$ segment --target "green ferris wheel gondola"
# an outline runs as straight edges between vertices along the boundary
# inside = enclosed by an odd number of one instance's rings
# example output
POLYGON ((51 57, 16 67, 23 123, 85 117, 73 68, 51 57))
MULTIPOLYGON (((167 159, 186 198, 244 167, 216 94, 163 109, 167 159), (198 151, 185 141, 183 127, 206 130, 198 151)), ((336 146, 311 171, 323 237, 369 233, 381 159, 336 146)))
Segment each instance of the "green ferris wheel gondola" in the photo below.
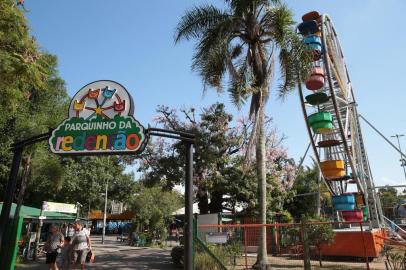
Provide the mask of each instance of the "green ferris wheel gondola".
POLYGON ((329 112, 319 112, 313 114, 308 117, 308 121, 314 132, 318 134, 324 134, 330 132, 333 128, 333 118, 331 113, 329 112))

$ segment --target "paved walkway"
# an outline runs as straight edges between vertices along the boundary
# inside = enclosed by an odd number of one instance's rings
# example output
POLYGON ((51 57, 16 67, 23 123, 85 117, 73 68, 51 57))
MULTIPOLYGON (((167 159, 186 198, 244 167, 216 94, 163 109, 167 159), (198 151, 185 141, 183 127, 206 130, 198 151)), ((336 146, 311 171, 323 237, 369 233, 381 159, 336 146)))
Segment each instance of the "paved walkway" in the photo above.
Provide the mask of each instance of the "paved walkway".
MULTIPOLYGON (((93 244, 93 248, 95 252, 95 263, 87 265, 86 269, 110 269, 125 270, 134 269, 141 270, 145 269, 158 270, 172 270, 176 269, 171 262, 170 252, 170 248, 163 249, 159 248, 144 248, 132 247, 117 241, 115 237, 109 236, 107 237, 105 245, 101 245, 101 236, 92 236, 93 244)), ((46 270, 47 268, 44 257, 37 262, 32 262, 22 265, 17 266, 15 270, 46 270)))

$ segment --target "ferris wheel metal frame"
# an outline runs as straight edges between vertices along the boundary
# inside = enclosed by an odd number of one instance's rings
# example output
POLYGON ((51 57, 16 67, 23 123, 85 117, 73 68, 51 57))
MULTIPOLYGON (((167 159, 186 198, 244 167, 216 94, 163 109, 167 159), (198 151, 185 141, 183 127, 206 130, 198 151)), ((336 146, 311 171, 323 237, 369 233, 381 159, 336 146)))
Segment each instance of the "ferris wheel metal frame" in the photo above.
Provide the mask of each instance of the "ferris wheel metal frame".
POLYGON ((324 68, 326 82, 322 88, 315 92, 323 92, 328 95, 328 101, 320 104, 316 107, 307 103, 305 100, 301 81, 299 84, 299 94, 301 105, 313 151, 318 164, 324 160, 344 160, 346 176, 340 179, 323 179, 333 195, 338 195, 343 194, 347 191, 348 185, 355 184, 358 191, 363 197, 369 213, 369 217, 370 225, 374 228, 382 227, 384 223, 381 205, 378 197, 376 193, 370 166, 365 146, 357 110, 357 105, 352 84, 337 33, 331 19, 328 15, 325 14, 320 16, 321 46, 322 44, 321 58, 315 62, 315 66, 324 68), (329 133, 318 134, 313 131, 308 120, 309 115, 308 111, 315 110, 329 112, 333 117, 333 129, 329 133), (321 147, 319 142, 328 140, 340 142, 338 144, 326 147, 321 147))

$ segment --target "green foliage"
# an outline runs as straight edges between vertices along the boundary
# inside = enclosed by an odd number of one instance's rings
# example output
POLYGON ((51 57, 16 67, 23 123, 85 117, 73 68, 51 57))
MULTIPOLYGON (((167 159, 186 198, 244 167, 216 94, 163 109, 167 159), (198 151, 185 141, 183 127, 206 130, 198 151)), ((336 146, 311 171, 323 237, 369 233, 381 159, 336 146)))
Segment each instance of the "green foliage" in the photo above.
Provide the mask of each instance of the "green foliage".
MULTIPOLYGON (((258 184, 254 163, 244 171, 244 147, 248 144, 249 129, 252 125, 250 121, 240 120, 237 125, 233 125, 231 115, 227 113, 223 104, 217 103, 203 109, 201 115, 196 115, 194 108, 181 110, 185 116, 184 120, 180 118, 175 110, 165 107, 158 107, 159 115, 155 118, 158 124, 162 124, 165 128, 176 129, 192 133, 196 135, 195 150, 194 183, 197 187, 196 196, 199 202, 200 213, 214 213, 221 212, 224 208, 234 212, 237 205, 242 207, 251 215, 258 212, 258 184), (210 196, 211 202, 207 202, 210 196)), ((151 141, 144 154, 140 170, 143 174, 143 182, 149 186, 160 185, 169 190, 178 184, 183 184, 184 176, 184 145, 178 142, 170 143, 158 140, 151 141)), ((268 211, 269 215, 276 211, 282 211, 284 203, 291 200, 293 194, 290 190, 290 186, 294 178, 295 169, 293 160, 288 158, 286 149, 281 146, 281 139, 273 128, 267 134, 268 145, 267 154, 270 160, 267 164, 268 198, 268 211)))
MULTIPOLYGON (((199 207, 202 213, 216 213, 222 211, 223 195, 228 194, 230 189, 238 189, 238 183, 241 183, 242 172, 234 164, 239 162, 234 154, 238 151, 242 144, 243 136, 241 132, 237 134, 237 129, 230 126, 233 117, 225 111, 224 104, 217 103, 203 110, 198 117, 193 109, 183 110, 186 120, 181 120, 174 110, 162 106, 157 109, 159 114, 156 118, 157 122, 167 128, 189 132, 194 134, 196 138, 194 158, 195 162, 194 171, 194 183, 199 188, 196 195, 200 202, 199 207), (208 203, 208 196, 210 195, 212 199, 210 205, 208 203)), ((143 156, 143 162, 140 169, 144 174, 144 181, 148 186, 159 185, 164 186, 168 191, 178 184, 183 184, 184 176, 185 149, 182 142, 167 143, 160 140, 151 141, 143 156)), ((234 207, 233 203, 230 199, 230 208, 234 207)))
POLYGON ((175 246, 177 247, 173 247, 171 251, 171 255, 172 261, 175 265, 180 267, 183 266, 184 258, 184 246, 175 246))
POLYGON ((39 154, 32 164, 31 176, 26 195, 26 203, 38 207, 45 200, 70 203, 80 202, 83 206, 81 215, 86 216, 89 208, 98 209, 103 209, 104 205, 104 197, 100 194, 104 194, 106 180, 108 183, 108 199, 127 203, 135 191, 134 175, 124 173, 125 166, 115 156, 105 157, 107 156, 71 158, 58 158, 54 156, 39 154))
POLYGON ((402 250, 402 251, 389 246, 384 246, 384 250, 383 251, 385 258, 386 259, 385 264, 388 270, 405 270, 406 268, 406 252, 402 250))
MULTIPOLYGON (((221 270, 223 269, 208 253, 204 252, 199 252, 195 253, 195 269, 198 270, 221 270)), ((220 261, 225 261, 227 258, 225 253, 223 250, 216 248, 211 248, 212 251, 215 255, 220 261)))
POLYGON ((284 210, 281 212, 281 216, 280 223, 289 223, 293 221, 293 218, 290 212, 286 210, 284 210))
POLYGON ((171 216, 173 212, 182 207, 183 201, 182 197, 177 191, 165 191, 160 187, 155 187, 149 188, 139 184, 135 195, 132 199, 131 207, 137 214, 135 221, 138 231, 143 231, 148 230, 151 240, 156 239, 165 240, 167 235, 167 226, 173 221, 171 216))
MULTIPOLYGON (((4 195, 3 186, 7 178, 12 155, 9 147, 13 142, 46 132, 50 128, 54 126, 65 117, 68 99, 65 88, 64 82, 58 75, 56 57, 40 50, 35 40, 30 34, 27 22, 22 11, 16 7, 15 1, 9 0, 0 1, 0 98, 0 135, 1 139, 0 144, 0 194, 4 195)), ((45 148, 45 143, 41 143, 27 148, 23 156, 28 160, 51 160, 49 153, 40 148, 45 148)), ((43 163, 45 168, 39 169, 47 172, 47 168, 53 170, 48 163, 43 163)), ((30 163, 25 165, 29 167, 30 163)))
MULTIPOLYGON (((58 73, 57 66, 57 57, 41 50, 35 40, 30 34, 26 18, 23 13, 15 4, 15 0, 1 0, 0 5, 0 112, 0 167, 0 197, 4 194, 3 187, 7 178, 12 155, 10 145, 14 142, 46 132, 51 128, 55 127, 66 117, 69 100, 65 87, 65 83, 58 73)), ((24 159, 32 162, 24 165, 29 168, 28 183, 24 204, 39 207, 44 200, 72 203, 80 202, 83 206, 81 215, 86 216, 90 206, 101 209, 103 204, 103 197, 99 195, 104 192, 105 182, 109 180, 109 199, 125 202, 134 192, 134 186, 133 175, 124 174, 124 164, 116 157, 108 157, 61 158, 49 153, 47 142, 42 142, 26 148, 24 152, 24 159)))
POLYGON ((378 194, 380 198, 382 206, 383 207, 393 207, 401 201, 401 197, 399 195, 398 197, 397 191, 395 188, 391 187, 387 186, 389 187, 380 188, 378 191, 378 194))
MULTIPOLYGON (((195 39, 196 43, 193 58, 192 67, 201 77, 205 88, 212 87, 221 93, 225 84, 232 101, 238 108, 250 98, 250 108, 249 115, 254 123, 248 144, 246 148, 246 161, 252 158, 251 150, 255 147, 256 171, 258 186, 258 195, 261 223, 265 223, 267 207, 267 179, 265 119, 265 107, 270 95, 270 87, 273 82, 274 73, 277 68, 281 72, 279 90, 281 97, 295 88, 296 83, 307 76, 311 61, 310 55, 296 33, 294 27, 293 14, 286 6, 279 1, 255 0, 251 1, 241 0, 226 1, 227 7, 224 11, 211 5, 202 5, 191 9, 182 16, 176 30, 175 41, 195 39)), ((261 242, 258 260, 259 264, 267 264, 265 240, 261 242)), ((265 230, 261 234, 262 239, 266 238, 265 230)))
MULTIPOLYGON (((242 255, 243 250, 243 246, 241 242, 237 240, 234 240, 224 245, 209 245, 207 246, 210 251, 223 265, 230 266, 234 269, 235 265, 235 261, 237 257, 242 255)), ((224 269, 219 266, 219 263, 215 261, 208 252, 201 248, 197 248, 195 255, 195 262, 196 270, 207 270, 205 269, 217 270, 224 269)))
MULTIPOLYGON (((224 265, 231 266, 233 270, 236 265, 236 258, 243 254, 243 243, 239 240, 236 239, 229 241, 224 245, 208 245, 207 247, 214 256, 224 265)), ((199 245, 195 245, 195 265, 196 269, 207 270, 207 269, 218 270, 222 269, 217 261, 204 249, 199 245)), ((171 252, 172 261, 178 266, 182 266, 184 259, 184 246, 179 246, 173 248, 171 252)))
POLYGON ((0 86, 2 97, 0 106, 8 106, 12 113, 18 112, 19 102, 27 99, 27 93, 32 89, 26 88, 27 84, 36 88, 41 87, 48 76, 49 72, 47 57, 40 52, 34 38, 30 36, 27 22, 22 11, 15 7, 15 0, 4 0, 0 2, 0 38, 0 86))
MULTIPOLYGON (((293 214, 295 219, 299 220, 301 216, 312 216, 316 214, 317 203, 318 181, 318 169, 315 163, 312 167, 307 167, 300 169, 294 182, 291 190, 296 194, 308 194, 310 195, 293 197, 292 201, 286 201, 284 206, 289 212, 293 214)), ((331 196, 326 187, 323 181, 320 185, 321 207, 322 209, 328 206, 331 206, 331 196)))
POLYGON ((311 222, 324 222, 328 221, 322 218, 310 218, 306 221, 310 224, 307 224, 305 228, 307 232, 307 234, 310 244, 318 248, 319 249, 322 244, 330 244, 334 243, 335 232, 334 231, 331 224, 311 224, 311 222))
POLYGON ((272 75, 275 69, 275 56, 279 58, 279 67, 281 71, 281 82, 280 87, 281 93, 285 93, 293 89, 297 82, 299 73, 304 78, 307 74, 310 63, 310 57, 294 30, 293 14, 286 6, 275 1, 251 1, 238 0, 227 2, 229 9, 222 10, 212 5, 205 5, 197 6, 187 11, 180 20, 176 29, 175 41, 197 39, 192 66, 201 76, 205 86, 214 87, 221 91, 223 87, 223 81, 228 71, 229 75, 228 90, 233 101, 237 106, 246 101, 252 95, 251 108, 258 110, 259 105, 266 101, 259 99, 258 90, 267 98, 269 92, 268 87, 272 79, 272 75))

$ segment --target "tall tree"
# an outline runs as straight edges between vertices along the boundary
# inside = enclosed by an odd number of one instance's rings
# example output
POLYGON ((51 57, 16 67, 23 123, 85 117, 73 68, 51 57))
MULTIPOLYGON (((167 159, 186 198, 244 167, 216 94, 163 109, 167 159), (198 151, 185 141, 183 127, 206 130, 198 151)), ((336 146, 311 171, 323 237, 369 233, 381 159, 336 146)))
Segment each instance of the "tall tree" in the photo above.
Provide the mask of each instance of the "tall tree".
MULTIPOLYGON (((194 109, 182 109, 184 117, 181 119, 175 110, 162 106, 158 107, 158 114, 155 119, 157 123, 163 125, 164 127, 189 132, 194 134, 196 138, 195 147, 195 184, 198 188, 197 193, 199 204, 200 214, 223 212, 224 195, 228 194, 228 190, 233 184, 233 179, 224 177, 227 175, 231 175, 233 171, 238 169, 234 166, 230 167, 233 157, 243 145, 244 135, 238 128, 231 126, 232 116, 225 111, 224 104, 216 103, 209 107, 202 110, 201 114, 197 115, 194 109), (209 204, 209 196, 211 200, 209 204)), ((181 184, 183 180, 184 147, 182 143, 171 143, 160 140, 156 140, 149 144, 144 154, 140 169, 144 174, 144 181, 149 185, 154 185, 159 184, 163 186, 168 190, 172 189, 176 184, 181 184)))
MULTIPOLYGON (((28 24, 22 10, 18 8, 15 1, 11 0, 0 1, 0 92, 1 96, 0 103, 0 138, 0 193, 0 200, 3 195, 3 186, 7 177, 12 154, 10 147, 12 143, 47 131, 65 117, 66 107, 68 101, 64 81, 59 77, 57 69, 57 58, 41 50, 34 38, 30 35, 28 24)), ((50 155, 45 151, 36 151, 46 144, 27 147, 23 154, 23 170, 21 184, 19 190, 19 201, 22 201, 24 191, 30 176, 31 163, 34 158, 34 153, 41 155, 50 155)))
POLYGON ((182 207, 182 203, 183 199, 181 194, 176 191, 165 191, 159 186, 150 188, 146 187, 141 182, 137 187, 137 194, 133 197, 133 201, 131 205, 132 209, 137 213, 137 217, 135 221, 138 232, 144 232, 146 228, 151 232, 155 234, 155 236, 159 235, 162 240, 166 240, 167 230, 168 226, 173 222, 173 218, 172 213, 182 207))
MULTIPOLYGON (((201 214, 222 212, 223 210, 236 211, 237 207, 239 211, 244 211, 251 216, 259 213, 258 208, 257 191, 258 187, 254 163, 244 170, 244 150, 253 124, 247 119, 239 118, 234 125, 231 115, 226 112, 223 104, 217 103, 209 107, 202 109, 202 113, 198 115, 193 109, 182 109, 184 117, 179 116, 176 110, 160 106, 155 121, 167 128, 171 128, 193 133, 196 138, 195 142, 196 154, 195 174, 196 196, 198 200, 199 209, 201 214)), ((288 157, 287 149, 282 146, 283 137, 279 136, 277 130, 271 127, 271 121, 268 119, 266 127, 266 153, 267 159, 266 170, 268 190, 267 205, 268 214, 283 211, 284 202, 289 201, 293 195, 291 188, 296 172, 296 168, 292 159, 288 157)), ((143 182, 149 186, 161 186, 168 190, 172 189, 176 184, 183 184, 184 174, 183 164, 184 160, 184 147, 177 142, 165 142, 161 140, 150 141, 147 149, 142 155, 140 170, 143 174, 143 182)))
MULTIPOLYGON (((250 110, 250 116, 255 123, 246 157, 250 157, 251 146, 255 144, 255 153, 260 205, 261 210, 260 219, 261 224, 266 224, 266 206, 267 198, 265 130, 265 106, 269 96, 269 91, 276 66, 276 57, 278 60, 282 82, 279 88, 281 95, 292 89, 299 79, 298 74, 306 70, 309 57, 302 48, 300 41, 293 28, 294 23, 291 11, 277 0, 226 0, 227 10, 222 10, 212 5, 204 5, 193 8, 185 13, 178 25, 176 31, 175 41, 197 39, 192 68, 201 75, 205 87, 214 87, 220 91, 223 87, 223 80, 228 70, 229 76, 228 91, 234 103, 239 106, 251 97, 250 110)), ((264 225, 261 230, 261 237, 257 261, 255 266, 260 269, 267 269, 268 265, 266 245, 266 229, 264 225)))

